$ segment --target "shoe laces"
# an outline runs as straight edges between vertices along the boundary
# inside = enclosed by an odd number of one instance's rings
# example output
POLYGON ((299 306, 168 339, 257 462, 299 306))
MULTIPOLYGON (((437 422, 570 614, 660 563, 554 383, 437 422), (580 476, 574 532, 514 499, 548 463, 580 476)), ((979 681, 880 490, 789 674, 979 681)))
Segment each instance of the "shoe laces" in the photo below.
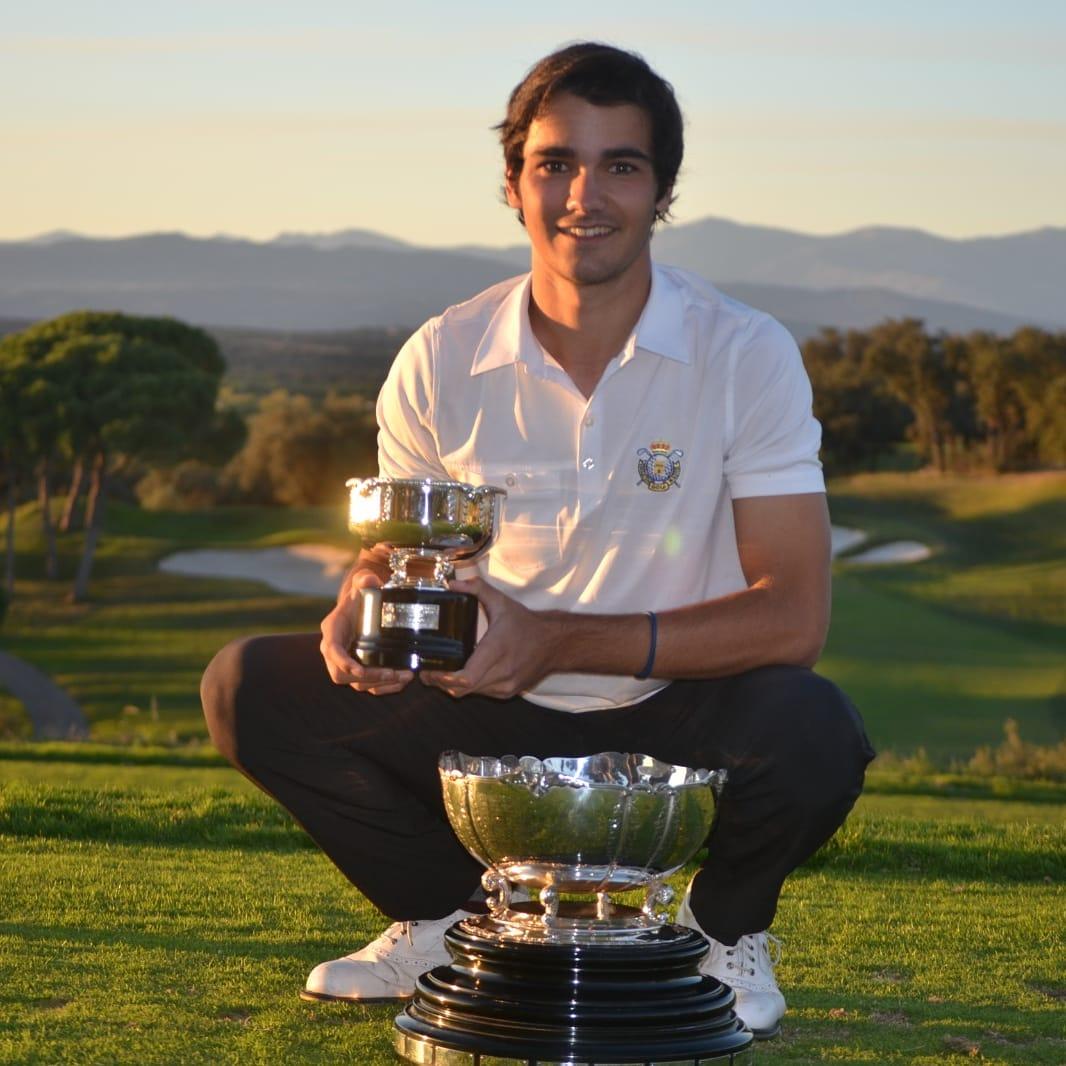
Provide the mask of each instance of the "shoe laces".
POLYGON ((419 930, 443 924, 450 924, 453 919, 451 915, 447 918, 440 920, 410 920, 393 922, 374 942, 374 946, 386 951, 397 946, 404 939, 411 948, 416 947, 416 938, 419 930))
POLYGON ((401 939, 407 939, 409 943, 413 943, 409 929, 410 922, 394 922, 389 926, 370 943, 366 948, 381 951, 388 951, 396 946, 401 939))
POLYGON ((769 933, 743 935, 733 947, 725 949, 725 954, 729 960, 726 964, 727 969, 737 972, 741 976, 754 977, 758 971, 771 974, 781 957, 781 940, 769 933))

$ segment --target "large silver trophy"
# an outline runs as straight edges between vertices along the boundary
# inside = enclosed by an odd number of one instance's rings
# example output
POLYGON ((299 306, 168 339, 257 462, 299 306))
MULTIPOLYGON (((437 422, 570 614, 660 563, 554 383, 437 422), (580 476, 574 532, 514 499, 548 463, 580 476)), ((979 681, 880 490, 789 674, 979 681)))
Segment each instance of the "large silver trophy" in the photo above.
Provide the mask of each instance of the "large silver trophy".
POLYGON ((353 654, 363 666, 415 670, 423 668, 453 671, 462 667, 476 643, 478 607, 476 597, 448 589, 447 582, 454 574, 455 563, 474 560, 489 549, 499 530, 500 504, 506 491, 492 487, 429 479, 349 479, 349 527, 367 548, 380 544, 388 547, 391 577, 383 587, 363 590, 353 654), (408 574, 413 560, 432 561, 432 574, 408 574))
POLYGON ((407 1061, 434 1066, 699 1066, 703 1063, 751 1063, 753 1036, 733 1012, 734 992, 697 969, 709 946, 697 931, 667 923, 672 891, 665 881, 694 855, 708 836, 725 773, 674 766, 645 755, 610 752, 580 757, 481 757, 446 751, 439 761, 446 813, 460 841, 487 869, 481 881, 488 895, 488 913, 457 922, 444 936, 453 961, 420 977, 414 999, 396 1019, 395 1048, 407 1061), (611 898, 636 889, 643 895, 636 905, 611 898))

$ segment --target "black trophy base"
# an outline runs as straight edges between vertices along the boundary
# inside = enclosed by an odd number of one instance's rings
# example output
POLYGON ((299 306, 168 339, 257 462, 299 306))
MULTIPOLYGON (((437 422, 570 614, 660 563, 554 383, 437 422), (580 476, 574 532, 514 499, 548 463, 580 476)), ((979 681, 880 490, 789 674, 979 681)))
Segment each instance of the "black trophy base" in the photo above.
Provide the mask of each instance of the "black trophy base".
POLYGON ((353 655, 363 666, 417 671, 423 669, 451 671, 461 669, 472 652, 476 642, 479 601, 473 595, 443 589, 398 587, 364 590, 357 636, 353 646, 353 655))
POLYGON ((622 943, 573 945, 501 940, 479 931, 479 918, 452 925, 444 937, 454 963, 433 969, 419 979, 413 1000, 395 1020, 394 1049, 410 1062, 432 1066, 579 1066, 749 1064, 754 1061, 753 1036, 734 1013, 735 994, 724 984, 697 971, 709 945, 697 932, 678 926, 661 926, 622 943))

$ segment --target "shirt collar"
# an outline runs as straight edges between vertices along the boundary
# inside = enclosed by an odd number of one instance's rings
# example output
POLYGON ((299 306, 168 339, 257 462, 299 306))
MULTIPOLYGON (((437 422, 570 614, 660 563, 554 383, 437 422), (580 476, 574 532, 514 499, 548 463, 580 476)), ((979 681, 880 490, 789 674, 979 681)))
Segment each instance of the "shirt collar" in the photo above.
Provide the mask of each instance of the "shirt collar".
POLYGON ((680 287, 668 271, 653 263, 651 288, 648 299, 633 334, 624 349, 627 357, 632 350, 639 349, 684 363, 691 363, 691 354, 685 332, 685 311, 683 295, 680 287))
POLYGON ((471 376, 519 362, 524 362, 532 369, 543 370, 543 352, 532 331, 528 311, 531 288, 531 274, 527 274, 511 290, 497 308, 492 316, 475 353, 471 367, 471 376))
MULTIPOLYGON (((492 316, 475 353, 471 367, 471 376, 519 362, 525 363, 533 373, 543 374, 544 352, 533 334, 528 313, 532 277, 528 273, 506 296, 492 316)), ((670 275, 653 263, 650 293, 638 323, 622 350, 622 361, 626 363, 639 349, 684 363, 692 362, 684 332, 684 303, 681 289, 670 275)))

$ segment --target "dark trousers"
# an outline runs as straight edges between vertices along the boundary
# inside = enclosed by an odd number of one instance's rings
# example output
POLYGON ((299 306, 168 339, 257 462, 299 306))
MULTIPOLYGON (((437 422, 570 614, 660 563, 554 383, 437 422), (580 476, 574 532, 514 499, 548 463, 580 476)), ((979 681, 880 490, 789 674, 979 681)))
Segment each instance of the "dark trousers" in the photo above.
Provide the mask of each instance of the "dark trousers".
POLYGON ((381 910, 393 920, 440 918, 461 907, 477 888, 482 868, 455 839, 444 813, 436 762, 442 750, 455 749, 471 754, 576 755, 612 750, 646 753, 672 763, 729 771, 705 861, 695 880, 690 901, 694 915, 708 934, 726 944, 770 926, 784 878, 836 832, 861 791, 865 767, 873 755, 857 711, 835 685, 807 669, 775 665, 716 680, 678 681, 638 705, 578 714, 546 709, 519 698, 504 701, 473 696, 454 699, 415 680, 401 693, 377 697, 332 684, 319 653, 317 634, 249 638, 231 643, 216 655, 203 678, 202 698, 210 736, 224 757, 290 811, 333 862, 381 910))

